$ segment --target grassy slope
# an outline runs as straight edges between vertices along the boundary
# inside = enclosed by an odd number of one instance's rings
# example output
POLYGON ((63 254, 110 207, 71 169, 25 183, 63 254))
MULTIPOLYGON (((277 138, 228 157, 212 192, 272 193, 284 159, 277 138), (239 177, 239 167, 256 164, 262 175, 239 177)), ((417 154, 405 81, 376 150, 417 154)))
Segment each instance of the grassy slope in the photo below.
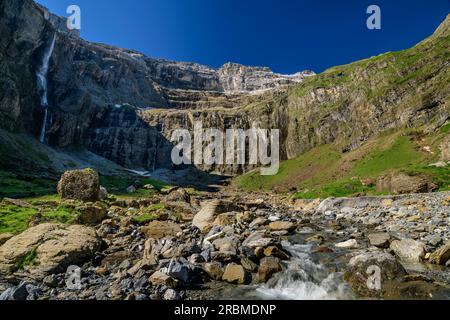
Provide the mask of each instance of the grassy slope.
POLYGON ((424 141, 418 138, 416 132, 403 130, 397 132, 384 134, 367 142, 364 146, 343 155, 335 145, 324 145, 316 148, 297 158, 283 162, 277 175, 273 176, 262 176, 256 171, 237 178, 234 182, 237 186, 252 190, 268 190, 287 191, 292 189, 299 190, 296 197, 303 198, 313 198, 335 196, 347 196, 359 194, 382 194, 385 192, 377 192, 374 187, 364 186, 360 180, 373 179, 391 171, 402 171, 411 174, 423 173, 429 175, 435 183, 439 185, 440 190, 450 190, 450 167, 442 168, 429 167, 428 165, 438 160, 438 142, 447 134, 444 129, 438 134, 426 137, 424 141), (430 145, 434 154, 429 153, 422 148, 430 145))

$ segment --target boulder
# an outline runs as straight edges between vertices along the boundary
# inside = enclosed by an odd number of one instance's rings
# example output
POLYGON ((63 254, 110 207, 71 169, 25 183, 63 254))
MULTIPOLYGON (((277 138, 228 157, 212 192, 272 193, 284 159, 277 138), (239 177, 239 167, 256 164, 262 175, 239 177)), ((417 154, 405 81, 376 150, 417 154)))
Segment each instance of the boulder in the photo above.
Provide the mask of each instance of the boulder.
POLYGON ((167 237, 176 237, 178 233, 183 232, 179 225, 173 222, 169 221, 151 221, 147 226, 143 227, 142 231, 148 238, 159 239, 167 237))
POLYGON ((400 194, 423 193, 427 192, 431 192, 437 189, 437 186, 432 182, 428 176, 424 175, 417 175, 411 176, 404 173, 391 173, 379 178, 376 187, 379 192, 387 190, 393 193, 400 194))
POLYGON ((104 200, 104 199, 108 198, 108 192, 106 188, 102 186, 100 186, 99 194, 99 198, 100 200, 104 200))
POLYGON ((248 275, 243 266, 235 263, 231 263, 229 264, 228 264, 223 275, 222 279, 230 283, 239 284, 246 284, 248 275))
POLYGON ((391 242, 390 248, 402 261, 409 262, 420 262, 425 256, 425 245, 418 241, 411 239, 403 239, 401 240, 395 240, 391 242))
POLYGON ((384 294, 383 288, 390 282, 395 281, 400 281, 402 277, 406 275, 406 271, 393 255, 385 252, 377 251, 375 252, 369 252, 358 255, 352 258, 349 263, 347 269, 344 274, 344 279, 355 292, 364 297, 382 297, 384 294), (371 278, 376 271, 380 271, 381 287, 373 286, 369 286, 371 278))
POLYGON ((446 265, 447 262, 450 261, 450 242, 449 242, 431 254, 429 260, 430 263, 441 265, 446 265))
POLYGON ((373 246, 381 248, 388 248, 390 244, 390 235, 387 233, 374 233, 368 235, 369 243, 373 246))
POLYGON ((258 278, 260 282, 266 282, 275 274, 282 271, 282 267, 278 258, 272 257, 265 257, 267 258, 263 258, 260 262, 260 265, 258 271, 258 278))
POLYGON ((89 201, 94 202, 99 200, 100 190, 100 186, 99 177, 98 173, 91 169, 80 170, 68 171, 63 174, 58 184, 57 190, 62 199, 68 199, 84 201, 89 201))
POLYGON ((268 257, 274 257, 278 258, 282 260, 289 260, 291 256, 290 255, 290 254, 281 249, 276 246, 271 246, 264 249, 264 255, 268 257))
POLYGON ((58 272, 63 272, 71 265, 81 264, 91 259, 95 253, 100 249, 102 242, 97 236, 94 229, 79 225, 66 226, 57 224, 46 223, 31 228, 7 241, 4 245, 0 247, 0 271, 8 273, 17 271, 23 269, 30 273, 34 279, 42 279, 51 273, 58 272))

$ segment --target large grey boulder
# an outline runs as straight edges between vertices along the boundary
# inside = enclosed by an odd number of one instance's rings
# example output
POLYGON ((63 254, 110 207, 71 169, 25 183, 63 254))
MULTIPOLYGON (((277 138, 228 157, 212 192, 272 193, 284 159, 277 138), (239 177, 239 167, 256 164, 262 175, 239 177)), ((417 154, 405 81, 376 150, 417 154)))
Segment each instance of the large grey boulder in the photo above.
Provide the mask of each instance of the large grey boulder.
POLYGON ((26 272, 33 278, 39 280, 52 273, 66 271, 67 267, 83 263, 90 260, 96 252, 100 249, 102 242, 97 236, 94 229, 84 226, 78 225, 66 226, 58 224, 46 223, 31 228, 7 241, 4 245, 0 247, 0 272, 8 274, 20 271, 26 272))

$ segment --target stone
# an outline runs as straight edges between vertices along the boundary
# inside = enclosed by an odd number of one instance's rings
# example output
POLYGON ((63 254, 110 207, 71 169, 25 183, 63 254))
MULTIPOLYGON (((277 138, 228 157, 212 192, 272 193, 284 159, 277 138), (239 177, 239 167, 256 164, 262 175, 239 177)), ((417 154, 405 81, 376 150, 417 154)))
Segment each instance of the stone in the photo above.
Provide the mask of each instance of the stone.
POLYGON ((374 233, 368 235, 369 243, 373 246, 381 248, 389 248, 390 242, 390 235, 387 233, 374 233))
POLYGON ((358 243, 357 240, 353 239, 349 239, 351 240, 347 240, 347 241, 335 244, 335 247, 345 249, 351 249, 356 248, 358 247, 358 243))
POLYGON ((247 273, 242 265, 240 265, 235 263, 231 263, 227 265, 224 273, 222 279, 227 282, 235 284, 245 284, 247 281, 247 273))
POLYGON ((224 274, 224 270, 220 263, 216 262, 207 262, 209 263, 205 263, 203 267, 204 270, 212 279, 217 280, 221 280, 224 274))
POLYGON ((431 254, 429 260, 430 263, 441 265, 446 265, 446 264, 450 259, 450 242, 449 242, 431 254))
POLYGON ((99 193, 99 198, 100 200, 104 200, 108 198, 108 192, 106 188, 102 186, 100 186, 99 193))
POLYGON ((268 225, 268 229, 271 231, 287 231, 291 232, 295 230, 297 225, 292 222, 280 221, 276 221, 274 222, 273 222, 268 225))
POLYGON ((219 214, 213 223, 214 225, 223 226, 223 227, 226 226, 232 225, 236 223, 236 214, 238 213, 231 212, 229 213, 227 213, 219 214))
POLYGON ((107 210, 104 206, 88 203, 81 206, 76 208, 76 209, 79 213, 77 220, 80 224, 88 225, 92 225, 100 223, 107 217, 107 210))
POLYGON ((320 205, 321 201, 320 199, 308 200, 299 199, 295 201, 294 206, 294 210, 301 211, 302 211, 308 214, 313 213, 319 205, 320 205))
POLYGON ((325 240, 324 236, 320 235, 321 234, 317 234, 307 238, 305 241, 308 243, 314 243, 319 244, 319 245, 324 243, 325 241, 325 240))
POLYGON ((389 253, 378 251, 359 254, 351 259, 344 274, 344 279, 354 291, 363 297, 377 297, 379 298, 383 296, 383 289, 388 282, 395 281, 401 281, 402 277, 406 275, 407 272, 394 256, 389 253), (373 276, 375 271, 380 271, 381 283, 381 288, 377 288, 375 287, 369 288, 368 283, 369 277, 373 276))
POLYGON ((252 248, 256 248, 258 247, 265 248, 269 246, 277 244, 275 240, 271 238, 264 238, 253 241, 252 241, 246 244, 247 247, 252 248))
POLYGON ((166 196, 164 197, 164 201, 167 202, 181 202, 190 203, 191 199, 191 198, 189 194, 186 190, 182 188, 179 188, 172 191, 166 196))
POLYGON ((147 226, 143 227, 142 231, 148 238, 159 239, 167 237, 176 237, 178 233, 182 231, 181 227, 177 224, 173 222, 169 221, 151 221, 147 226))
POLYGON ((213 226, 215 218, 219 214, 218 209, 220 202, 219 200, 213 200, 202 203, 202 207, 200 211, 195 215, 192 222, 193 226, 197 227, 200 231, 204 233, 208 233, 213 226))
POLYGON ((240 261, 241 265, 243 266, 246 271, 252 272, 256 272, 258 269, 258 265, 254 262, 248 258, 246 257, 242 257, 240 261))
POLYGON ((98 173, 91 169, 80 170, 68 171, 63 174, 58 184, 57 189, 58 193, 62 199, 68 199, 84 201, 90 201, 94 202, 99 200, 100 189, 100 185, 98 173))
POLYGON ((42 279, 51 273, 60 272, 65 272, 70 265, 74 265, 81 264, 90 260, 101 247, 102 241, 98 238, 94 229, 85 226, 77 225, 68 226, 50 223, 46 223, 31 228, 7 241, 4 245, 0 247, 0 271, 8 273, 17 271, 19 267, 24 261, 24 257, 28 258, 28 266, 23 266, 30 275, 36 279, 42 279))
POLYGON ((163 296, 163 300, 168 301, 177 301, 181 299, 181 296, 175 290, 171 289, 167 289, 164 294, 163 296))
POLYGON ((137 190, 135 186, 132 185, 130 186, 126 189, 127 193, 131 193, 129 194, 136 192, 137 190))
POLYGON ((278 258, 282 260, 289 260, 291 256, 290 255, 290 254, 281 249, 276 246, 272 246, 265 248, 264 253, 265 256, 270 257, 274 257, 278 258))
POLYGON ((249 226, 252 228, 255 228, 266 225, 269 223, 269 220, 263 217, 258 217, 251 222, 249 226))
POLYGON ((263 258, 260 262, 260 265, 258 271, 258 278, 260 282, 266 282, 275 274, 282 271, 283 270, 279 259, 274 257, 265 257, 267 258, 263 258))
POLYGON ((390 248, 402 261, 409 262, 421 262, 425 255, 425 245, 418 241, 411 239, 403 239, 401 240, 395 240, 391 242, 390 248))
POLYGON ((152 285, 157 286, 166 286, 170 288, 177 288, 179 285, 179 281, 160 271, 156 271, 149 277, 149 281, 152 285))

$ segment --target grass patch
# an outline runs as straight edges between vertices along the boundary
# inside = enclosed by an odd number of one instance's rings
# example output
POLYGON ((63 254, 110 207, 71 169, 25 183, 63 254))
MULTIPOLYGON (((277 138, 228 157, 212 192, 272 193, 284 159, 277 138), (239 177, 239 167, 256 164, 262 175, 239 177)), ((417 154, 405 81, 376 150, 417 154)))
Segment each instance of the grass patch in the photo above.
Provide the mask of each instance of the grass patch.
POLYGON ((26 267, 31 266, 37 265, 37 247, 35 247, 24 256, 16 262, 15 266, 16 270, 24 270, 26 267))
POLYGON ((145 224, 157 219, 158 216, 157 213, 165 208, 164 204, 159 203, 158 204, 154 204, 144 209, 143 208, 143 213, 139 215, 132 218, 132 221, 139 224, 145 224))
POLYGON ((21 177, 13 173, 2 171, 0 171, 0 197, 19 198, 38 196, 46 195, 55 193, 56 189, 57 182, 53 180, 40 178, 31 178, 21 177))
POLYGON ((19 234, 27 229, 28 221, 33 215, 37 213, 37 209, 33 208, 21 207, 13 205, 6 205, 0 204, 0 234, 5 233, 19 234))
POLYGON ((111 195, 118 199, 148 198, 155 194, 155 193, 160 192, 166 188, 172 187, 168 184, 151 178, 115 176, 101 176, 100 179, 101 185, 105 187, 111 195), (136 187, 136 191, 132 193, 127 193, 127 188, 132 185, 136 187), (155 189, 146 189, 142 188, 146 185, 151 185, 155 189))

